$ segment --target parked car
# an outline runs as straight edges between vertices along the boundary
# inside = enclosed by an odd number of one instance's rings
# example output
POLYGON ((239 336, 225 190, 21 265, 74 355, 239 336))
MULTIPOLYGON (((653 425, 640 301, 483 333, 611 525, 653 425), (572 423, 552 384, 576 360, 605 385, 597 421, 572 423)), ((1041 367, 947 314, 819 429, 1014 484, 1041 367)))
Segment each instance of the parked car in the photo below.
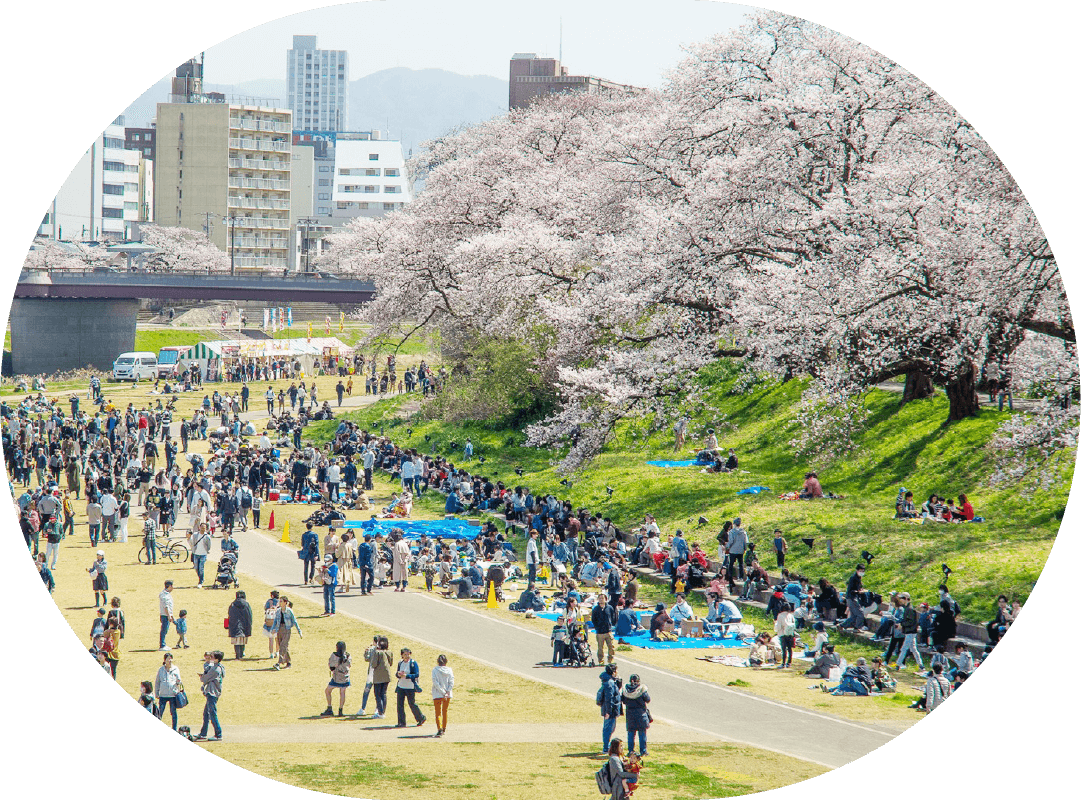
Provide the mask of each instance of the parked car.
POLYGON ((112 379, 119 381, 148 379, 152 380, 158 376, 158 364, 156 355, 152 352, 128 352, 120 355, 114 362, 112 372, 112 379))

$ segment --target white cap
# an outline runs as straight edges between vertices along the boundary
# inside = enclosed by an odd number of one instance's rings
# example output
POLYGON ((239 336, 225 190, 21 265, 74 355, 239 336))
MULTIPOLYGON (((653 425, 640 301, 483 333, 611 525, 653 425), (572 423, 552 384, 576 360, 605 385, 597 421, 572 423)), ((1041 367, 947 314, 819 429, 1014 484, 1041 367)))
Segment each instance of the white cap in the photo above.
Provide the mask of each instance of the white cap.
POLYGON ((106 551, 98 549, 96 554, 100 556, 104 556, 106 551))

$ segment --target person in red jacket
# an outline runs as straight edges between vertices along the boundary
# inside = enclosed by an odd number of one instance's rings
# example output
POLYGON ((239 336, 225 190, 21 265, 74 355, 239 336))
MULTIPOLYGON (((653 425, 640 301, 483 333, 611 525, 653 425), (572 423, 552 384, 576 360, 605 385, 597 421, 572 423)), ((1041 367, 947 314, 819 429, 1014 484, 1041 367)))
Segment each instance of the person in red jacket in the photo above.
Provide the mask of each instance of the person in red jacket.
POLYGON ((968 500, 966 494, 959 494, 958 499, 960 503, 960 514, 954 516, 954 521, 972 521, 975 515, 973 506, 968 500))

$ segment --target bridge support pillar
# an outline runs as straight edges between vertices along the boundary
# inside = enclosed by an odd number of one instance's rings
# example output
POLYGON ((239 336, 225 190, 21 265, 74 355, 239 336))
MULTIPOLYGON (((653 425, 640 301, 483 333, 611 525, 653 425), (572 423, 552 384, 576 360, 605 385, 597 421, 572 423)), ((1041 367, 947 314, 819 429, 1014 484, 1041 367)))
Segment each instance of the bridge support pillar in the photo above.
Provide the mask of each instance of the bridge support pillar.
POLYGON ((13 374, 27 375, 52 373, 88 367, 108 371, 119 354, 134 350, 139 301, 134 299, 91 299, 17 298, 13 299, 10 319, 13 374))

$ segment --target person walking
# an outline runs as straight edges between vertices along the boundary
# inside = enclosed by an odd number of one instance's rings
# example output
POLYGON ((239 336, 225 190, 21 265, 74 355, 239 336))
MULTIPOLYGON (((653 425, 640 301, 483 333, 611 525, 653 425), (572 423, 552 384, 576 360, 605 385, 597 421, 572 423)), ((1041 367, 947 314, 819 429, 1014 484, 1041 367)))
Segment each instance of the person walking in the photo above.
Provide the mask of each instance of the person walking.
POLYGON ((168 651, 172 649, 166 644, 166 638, 170 624, 174 621, 173 610, 173 599, 171 595, 173 588, 173 581, 167 579, 164 583, 163 591, 159 595, 159 608, 160 628, 159 651, 168 651))
POLYGON ((401 657, 395 673, 397 680, 396 688, 397 704, 397 728, 406 728, 405 706, 407 702, 418 727, 424 724, 426 718, 416 704, 415 696, 420 687, 418 682, 419 676, 419 666, 416 661, 412 659, 410 648, 402 648, 400 652, 401 657))
POLYGON ((599 592, 597 599, 597 603, 592 610, 590 620, 594 626, 597 650, 596 656, 598 663, 604 662, 604 651, 606 647, 608 652, 607 659, 608 664, 614 664, 614 644, 613 631, 617 616, 615 607, 608 602, 608 595, 599 592))
POLYGON ((432 669, 432 694, 435 713, 435 723, 437 727, 436 737, 441 737, 445 734, 448 720, 448 711, 454 685, 454 677, 453 670, 449 667, 446 655, 440 654, 437 659, 437 666, 432 669))
POLYGON ((101 606, 105 605, 108 599, 108 580, 106 575, 107 565, 105 558, 105 552, 102 550, 97 550, 95 560, 87 571, 91 577, 94 594, 94 606, 101 606), (100 604, 98 600, 99 593, 101 597, 100 604))
POLYGON ((635 737, 637 733, 639 743, 639 756, 647 756, 647 731, 651 722, 651 715, 648 709, 650 698, 647 687, 641 683, 638 675, 632 674, 628 680, 628 684, 622 689, 622 701, 624 709, 627 733, 627 744, 630 751, 634 751, 635 737))
POLYGON ((289 646, 293 628, 302 639, 303 634, 298 624, 290 603, 287 597, 283 596, 279 599, 278 612, 271 630, 276 635, 278 657, 278 661, 274 666, 275 670, 287 669, 291 667, 291 659, 289 646))
POLYGON ((252 634, 253 614, 250 604, 246 601, 246 592, 237 590, 234 600, 228 610, 229 632, 231 643, 233 643, 236 661, 244 658, 246 643, 252 634))
POLYGON ((173 656, 170 652, 163 655, 163 662, 157 673, 154 684, 154 693, 158 699, 157 717, 162 718, 166 707, 170 707, 172 730, 177 730, 178 716, 177 696, 183 689, 179 668, 173 663, 173 656))
POLYGON ((223 737, 217 713, 217 706, 221 695, 225 672, 221 664, 224 654, 220 651, 204 652, 204 664, 203 671, 200 676, 201 688, 205 701, 201 731, 193 738, 197 741, 207 741, 208 728, 212 723, 215 735, 209 741, 221 741, 223 737))
POLYGON ((328 660, 328 667, 331 673, 329 682, 325 690, 327 706, 320 716, 333 716, 332 703, 332 696, 334 688, 339 690, 339 700, 338 717, 343 716, 343 711, 347 689, 350 685, 351 655, 347 652, 345 641, 338 641, 334 652, 330 656, 328 660))
POLYGON ((264 623, 262 628, 263 634, 268 640, 268 644, 269 658, 276 659, 278 655, 276 648, 276 636, 272 629, 275 620, 277 616, 277 607, 279 603, 279 590, 272 590, 268 599, 264 605, 264 623))
POLYGON ((857 631, 865 627, 866 623, 864 613, 859 601, 859 593, 863 591, 862 579, 865 572, 865 565, 861 564, 856 567, 846 586, 845 600, 848 611, 848 616, 836 625, 837 629, 851 627, 857 631))
POLYGON ((319 535, 313 531, 313 526, 310 522, 306 524, 306 529, 301 538, 301 546, 298 553, 303 562, 303 573, 304 585, 308 585, 315 580, 316 566, 319 556, 319 535))
POLYGON ((196 531, 192 536, 192 561, 198 580, 197 588, 202 588, 204 581, 205 564, 211 548, 212 538, 206 522, 200 522, 196 531))

